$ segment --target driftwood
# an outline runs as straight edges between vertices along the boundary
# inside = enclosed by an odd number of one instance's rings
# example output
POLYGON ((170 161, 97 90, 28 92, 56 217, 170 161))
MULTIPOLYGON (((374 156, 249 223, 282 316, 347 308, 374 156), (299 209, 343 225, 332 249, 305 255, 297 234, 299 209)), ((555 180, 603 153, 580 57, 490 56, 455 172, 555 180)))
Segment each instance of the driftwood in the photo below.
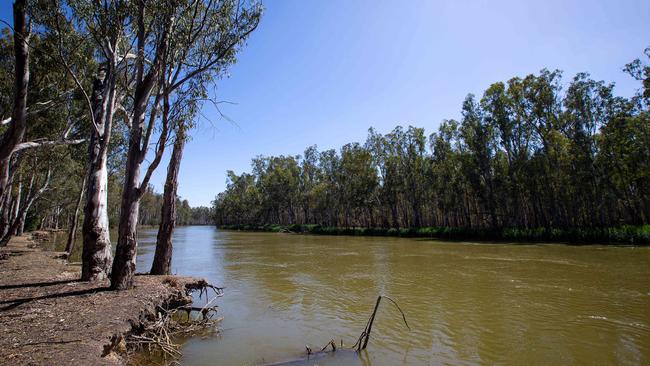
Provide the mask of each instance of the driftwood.
POLYGON ((366 349, 368 344, 374 321, 382 298, 389 300, 398 310, 402 317, 403 322, 409 331, 411 330, 404 313, 395 300, 385 295, 379 295, 372 313, 368 320, 364 329, 353 346, 351 347, 344 347, 343 341, 341 340, 338 348, 333 338, 318 351, 314 351, 307 344, 306 348, 306 356, 301 358, 276 363, 266 364, 266 366, 281 366, 306 365, 307 361, 311 361, 315 358, 320 358, 336 352, 342 353, 346 355, 353 353, 357 356, 361 354, 361 351, 366 349))
POLYGON ((356 343, 351 347, 358 352, 365 349, 367 347, 374 320, 382 298, 385 298, 393 303, 398 310, 401 314, 404 322, 410 332, 410 328, 408 324, 404 313, 397 303, 389 297, 384 295, 379 295, 376 302, 374 309, 371 316, 368 321, 364 330, 361 334, 356 343))

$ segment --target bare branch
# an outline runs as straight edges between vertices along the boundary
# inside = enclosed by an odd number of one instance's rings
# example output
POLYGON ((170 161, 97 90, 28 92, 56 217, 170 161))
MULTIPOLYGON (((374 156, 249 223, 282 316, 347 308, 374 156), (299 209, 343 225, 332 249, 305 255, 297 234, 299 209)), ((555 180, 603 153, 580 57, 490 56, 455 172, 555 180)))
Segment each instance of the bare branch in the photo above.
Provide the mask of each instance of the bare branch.
POLYGON ((170 107, 169 102, 168 95, 165 95, 163 110, 162 121, 162 130, 159 137, 156 148, 156 153, 154 158, 147 170, 138 191, 140 198, 144 193, 149 183, 151 177, 153 173, 158 166, 161 160, 166 146, 166 142, 168 138, 169 132, 169 113, 170 107))
POLYGON ((60 25, 59 21, 60 13, 57 13, 56 18, 56 24, 58 39, 58 51, 61 63, 64 67, 68 73, 73 79, 77 87, 82 93, 84 97, 89 113, 91 122, 97 134, 101 134, 93 112, 92 102, 90 97, 81 83, 79 79, 67 62, 65 57, 63 53, 63 43, 62 34, 60 29, 60 25))
POLYGON ((141 148, 141 154, 139 160, 141 164, 144 160, 145 156, 148 149, 148 146, 158 112, 159 108, 159 105, 162 95, 161 93, 157 93, 150 114, 149 120, 141 148))
POLYGON ((220 61, 222 61, 223 57, 230 51, 240 42, 248 37, 258 26, 260 22, 256 22, 249 30, 242 35, 238 37, 225 48, 221 52, 217 53, 215 57, 204 65, 195 69, 191 71, 178 81, 171 86, 171 90, 175 90, 187 81, 201 73, 211 68, 215 65, 220 61))
POLYGON ((74 140, 54 140, 56 141, 48 140, 36 140, 25 142, 18 144, 16 148, 14 149, 14 153, 25 149, 49 146, 70 145, 74 145, 82 143, 86 141, 86 139, 76 139, 74 140))
MULTIPOLYGON (((44 106, 44 108, 34 110, 30 110, 27 106, 27 116, 34 115, 46 111, 50 109, 58 103, 54 103, 56 98, 43 102, 38 102, 32 103, 35 105, 44 106)), ((12 122, 12 117, 5 118, 7 119, 0 120, 0 125, 6 125, 12 122)), ((59 98, 73 91, 74 90, 69 90, 56 97, 59 98)))

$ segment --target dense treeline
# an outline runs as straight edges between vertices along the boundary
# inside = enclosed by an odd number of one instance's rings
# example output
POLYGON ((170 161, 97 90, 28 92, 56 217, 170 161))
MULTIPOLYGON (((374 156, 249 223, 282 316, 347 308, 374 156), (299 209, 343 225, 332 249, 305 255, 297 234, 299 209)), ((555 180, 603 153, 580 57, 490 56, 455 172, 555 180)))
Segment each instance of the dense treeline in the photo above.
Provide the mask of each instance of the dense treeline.
POLYGON ((591 79, 588 74, 580 73, 564 84, 559 71, 542 70, 539 74, 493 83, 479 99, 470 94, 462 103, 462 120, 444 120, 436 132, 427 137, 423 128, 399 127, 384 135, 370 128, 365 144, 351 143, 339 149, 319 152, 314 145, 306 149, 303 156, 260 156, 252 160, 252 172, 238 175, 229 170, 226 191, 220 193, 214 202, 216 225, 248 225, 252 227, 264 225, 316 224, 324 227, 355 228, 403 228, 440 227, 473 229, 536 228, 556 229, 595 228, 647 224, 650 219, 650 67, 637 60, 625 66, 625 71, 642 83, 642 88, 632 99, 614 95, 614 85, 591 79))

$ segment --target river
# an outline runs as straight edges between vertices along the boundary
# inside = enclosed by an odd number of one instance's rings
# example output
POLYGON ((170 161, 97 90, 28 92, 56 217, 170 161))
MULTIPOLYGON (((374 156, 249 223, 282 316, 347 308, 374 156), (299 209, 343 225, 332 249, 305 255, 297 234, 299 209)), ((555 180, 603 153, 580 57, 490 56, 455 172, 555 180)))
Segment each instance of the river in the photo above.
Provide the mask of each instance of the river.
MULTIPOLYGON (((185 365, 246 365, 290 359, 302 355, 306 344, 317 350, 331 339, 351 345, 362 331, 379 294, 385 294, 397 301, 406 314, 411 330, 405 327, 397 310, 386 302, 380 307, 367 351, 362 358, 318 360, 317 364, 413 365, 472 364, 537 365, 562 364, 640 365, 650 363, 650 247, 573 246, 558 244, 529 245, 456 242, 404 238, 327 236, 221 231, 209 226, 177 227, 174 237, 173 273, 203 277, 227 289, 220 303, 220 313, 224 318, 221 336, 185 340, 181 362, 185 365)), ((149 270, 155 246, 156 229, 141 229, 139 235, 138 271, 149 270)))

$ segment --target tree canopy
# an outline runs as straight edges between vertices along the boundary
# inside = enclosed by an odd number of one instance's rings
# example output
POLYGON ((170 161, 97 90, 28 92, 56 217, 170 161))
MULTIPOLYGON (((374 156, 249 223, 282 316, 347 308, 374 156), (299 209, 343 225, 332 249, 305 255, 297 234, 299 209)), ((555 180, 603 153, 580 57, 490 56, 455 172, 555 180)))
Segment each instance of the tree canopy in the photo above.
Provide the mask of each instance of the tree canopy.
POLYGON ((650 69, 639 59, 625 66, 625 71, 643 84, 635 97, 625 98, 614 95, 614 85, 591 79, 587 73, 580 73, 563 83, 561 71, 549 70, 492 84, 480 98, 469 94, 462 104, 462 120, 444 120, 436 131, 427 137, 423 128, 399 126, 387 134, 381 134, 371 128, 364 144, 352 143, 336 150, 317 151, 315 146, 307 148, 303 156, 260 156, 252 160, 252 173, 228 173, 227 188, 213 201, 217 225, 312 224, 334 227, 372 227, 395 228, 431 227, 496 228, 598 228, 630 224, 648 224, 650 217, 650 117, 648 107, 648 84, 650 69))

